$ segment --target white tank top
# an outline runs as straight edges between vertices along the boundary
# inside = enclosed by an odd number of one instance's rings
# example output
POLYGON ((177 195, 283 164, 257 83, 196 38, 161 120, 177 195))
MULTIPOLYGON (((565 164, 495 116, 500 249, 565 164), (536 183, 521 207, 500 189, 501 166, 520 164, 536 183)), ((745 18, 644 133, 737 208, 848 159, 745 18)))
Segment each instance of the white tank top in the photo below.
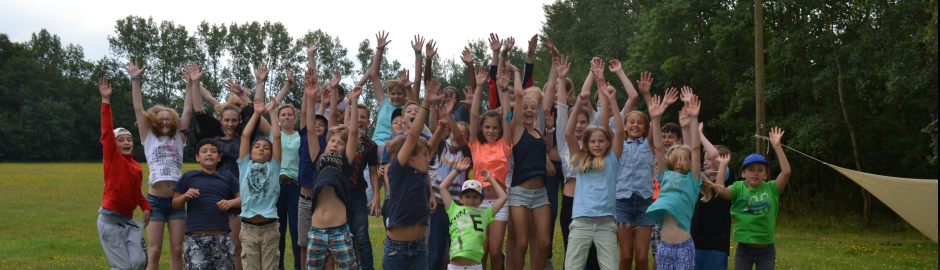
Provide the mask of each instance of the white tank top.
POLYGON ((181 169, 183 162, 183 149, 184 145, 178 132, 171 137, 167 136, 156 136, 152 131, 148 131, 147 136, 143 143, 146 158, 149 169, 149 176, 148 185, 151 186, 155 183, 161 181, 178 181, 181 176, 181 169))

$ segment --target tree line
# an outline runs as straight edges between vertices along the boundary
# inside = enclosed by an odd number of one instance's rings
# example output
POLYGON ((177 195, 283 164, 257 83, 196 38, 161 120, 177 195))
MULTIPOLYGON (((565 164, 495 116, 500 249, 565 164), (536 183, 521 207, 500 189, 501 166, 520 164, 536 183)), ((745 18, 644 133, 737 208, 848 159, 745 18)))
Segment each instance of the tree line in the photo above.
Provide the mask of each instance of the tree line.
MULTIPOLYGON (((766 107, 767 125, 786 127, 789 136, 785 144, 833 164, 870 173, 911 178, 937 179, 937 120, 938 114, 937 1, 830 1, 794 0, 764 2, 766 107)), ((296 79, 301 80, 307 63, 305 46, 314 41, 322 47, 316 52, 321 79, 338 70, 344 79, 356 80, 368 69, 375 46, 364 36, 352 60, 338 37, 318 29, 294 38, 280 22, 202 23, 190 31, 183 25, 130 15, 115 22, 114 34, 107 37, 111 53, 99 60, 86 60, 79 44, 62 44, 58 36, 43 29, 24 42, 13 42, 0 33, 0 138, 0 162, 97 161, 101 155, 96 83, 98 77, 109 76, 115 89, 112 99, 115 125, 136 131, 130 97, 130 81, 121 64, 134 57, 150 67, 144 78, 144 107, 161 104, 180 109, 183 102, 184 82, 177 77, 181 64, 195 62, 205 69, 203 86, 221 100, 228 98, 221 84, 227 79, 239 80, 247 89, 254 86, 253 68, 263 60, 271 68, 265 90, 272 94, 286 84, 285 69, 291 68, 296 79)), ((745 153, 754 153, 754 4, 749 1, 707 0, 628 0, 622 1, 570 0, 544 5, 545 22, 538 34, 549 38, 572 63, 571 79, 578 85, 587 76, 591 57, 621 60, 629 77, 635 81, 643 70, 654 73, 654 92, 689 84, 706 103, 720 105, 704 107, 700 117, 706 124, 704 133, 714 142, 731 148, 739 164, 745 153)), ((794 180, 782 198, 783 209, 793 211, 826 205, 827 211, 859 212, 860 190, 854 183, 811 159, 794 156, 791 160, 794 180)), ((432 75, 445 85, 462 89, 469 81, 464 63, 458 58, 433 57, 432 75)), ((535 58, 535 85, 542 87, 547 79, 552 55, 544 46, 539 46, 535 58)), ((491 56, 483 37, 466 37, 475 66, 488 65, 491 56)), ((394 79, 404 64, 386 60, 380 65, 383 79, 394 79)), ((295 83, 284 101, 299 105, 303 86, 295 83)), ((367 83, 361 103, 376 108, 371 84, 367 83)), ((525 62, 524 50, 516 47, 509 54, 514 64, 525 62)), ((135 147, 135 159, 145 163, 141 147, 135 147)), ((664 120, 676 122, 678 115, 667 115, 664 120)), ((876 214, 889 210, 876 204, 876 214)), ((620 92, 617 99, 625 102, 627 94, 620 92)), ((618 80, 612 80, 613 86, 623 89, 618 80)), ((646 110, 642 101, 637 109, 646 110)))

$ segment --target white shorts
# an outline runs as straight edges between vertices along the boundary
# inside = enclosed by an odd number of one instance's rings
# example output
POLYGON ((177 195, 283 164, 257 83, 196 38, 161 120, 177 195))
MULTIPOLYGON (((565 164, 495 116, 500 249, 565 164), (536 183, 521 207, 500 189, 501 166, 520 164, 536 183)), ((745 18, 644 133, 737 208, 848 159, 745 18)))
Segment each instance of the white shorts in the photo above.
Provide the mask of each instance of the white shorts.
MULTIPOLYGON (((508 222, 509 220, 509 206, 505 203, 498 212, 494 214, 494 220, 508 222)), ((478 207, 479 208, 484 210, 490 207, 497 199, 484 199, 478 207)))
POLYGON ((482 265, 482 264, 470 266, 459 266, 451 264, 448 264, 448 270, 483 270, 482 265))

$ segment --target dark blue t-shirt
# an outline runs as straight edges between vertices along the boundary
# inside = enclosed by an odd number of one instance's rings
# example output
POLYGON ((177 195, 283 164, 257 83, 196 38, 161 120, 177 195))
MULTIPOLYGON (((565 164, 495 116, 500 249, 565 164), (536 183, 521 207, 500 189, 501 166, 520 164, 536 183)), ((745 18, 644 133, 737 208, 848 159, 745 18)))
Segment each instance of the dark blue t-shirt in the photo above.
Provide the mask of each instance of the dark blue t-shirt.
POLYGON ((190 188, 199 190, 199 195, 187 201, 187 217, 185 229, 186 233, 197 230, 222 230, 231 231, 227 212, 220 210, 217 203, 222 200, 227 200, 234 199, 239 192, 239 184, 236 176, 227 171, 218 171, 212 174, 209 174, 201 170, 192 170, 184 173, 174 187, 173 190, 182 194, 186 193, 190 188))
POLYGON ((347 202, 350 174, 352 175, 353 166, 349 164, 345 155, 333 152, 319 154, 315 167, 315 171, 317 175, 313 184, 313 192, 312 196, 311 209, 316 209, 317 198, 320 194, 321 190, 326 186, 331 186, 339 199, 347 206, 347 212, 349 209, 347 202))
POLYGON ((387 214, 386 227, 409 227, 421 223, 427 224, 430 212, 429 200, 431 196, 427 173, 421 173, 409 166, 400 164, 396 157, 387 170, 390 194, 387 198, 387 214))
MULTIPOLYGON (((313 187, 313 182, 316 177, 316 173, 313 168, 313 162, 310 157, 309 152, 309 148, 307 132, 307 126, 298 131, 300 134, 299 159, 298 174, 298 184, 302 187, 313 187)), ((326 145, 326 141, 324 137, 319 138, 320 150, 319 154, 323 153, 326 145)))

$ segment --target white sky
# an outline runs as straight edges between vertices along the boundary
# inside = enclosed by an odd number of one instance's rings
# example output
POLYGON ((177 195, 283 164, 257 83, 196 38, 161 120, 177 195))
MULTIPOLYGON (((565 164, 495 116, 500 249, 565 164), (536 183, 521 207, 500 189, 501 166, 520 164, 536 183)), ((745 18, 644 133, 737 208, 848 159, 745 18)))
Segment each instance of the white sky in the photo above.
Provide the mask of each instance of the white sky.
POLYGON ((293 37, 301 37, 309 30, 321 29, 332 36, 340 38, 342 45, 349 50, 349 58, 354 61, 359 42, 367 37, 375 46, 375 33, 381 29, 390 32, 389 58, 400 61, 405 68, 412 69, 414 65, 414 55, 409 43, 417 33, 437 42, 439 56, 456 59, 468 40, 486 39, 491 31, 503 37, 514 36, 518 45, 525 46, 525 41, 540 30, 545 20, 542 6, 555 0, 500 1, 496 0, 485 0, 465 2, 408 0, 402 1, 294 1, 287 3, 276 1, 116 1, 107 0, 93 1, 36 0, 28 1, 0 0, 0 33, 6 33, 12 42, 24 42, 29 40, 31 34, 43 28, 59 36, 63 44, 80 44, 84 49, 86 60, 96 60, 110 53, 107 37, 114 34, 114 22, 129 15, 153 18, 156 23, 165 20, 184 25, 191 34, 203 20, 211 24, 226 24, 259 21, 282 22, 293 37))

